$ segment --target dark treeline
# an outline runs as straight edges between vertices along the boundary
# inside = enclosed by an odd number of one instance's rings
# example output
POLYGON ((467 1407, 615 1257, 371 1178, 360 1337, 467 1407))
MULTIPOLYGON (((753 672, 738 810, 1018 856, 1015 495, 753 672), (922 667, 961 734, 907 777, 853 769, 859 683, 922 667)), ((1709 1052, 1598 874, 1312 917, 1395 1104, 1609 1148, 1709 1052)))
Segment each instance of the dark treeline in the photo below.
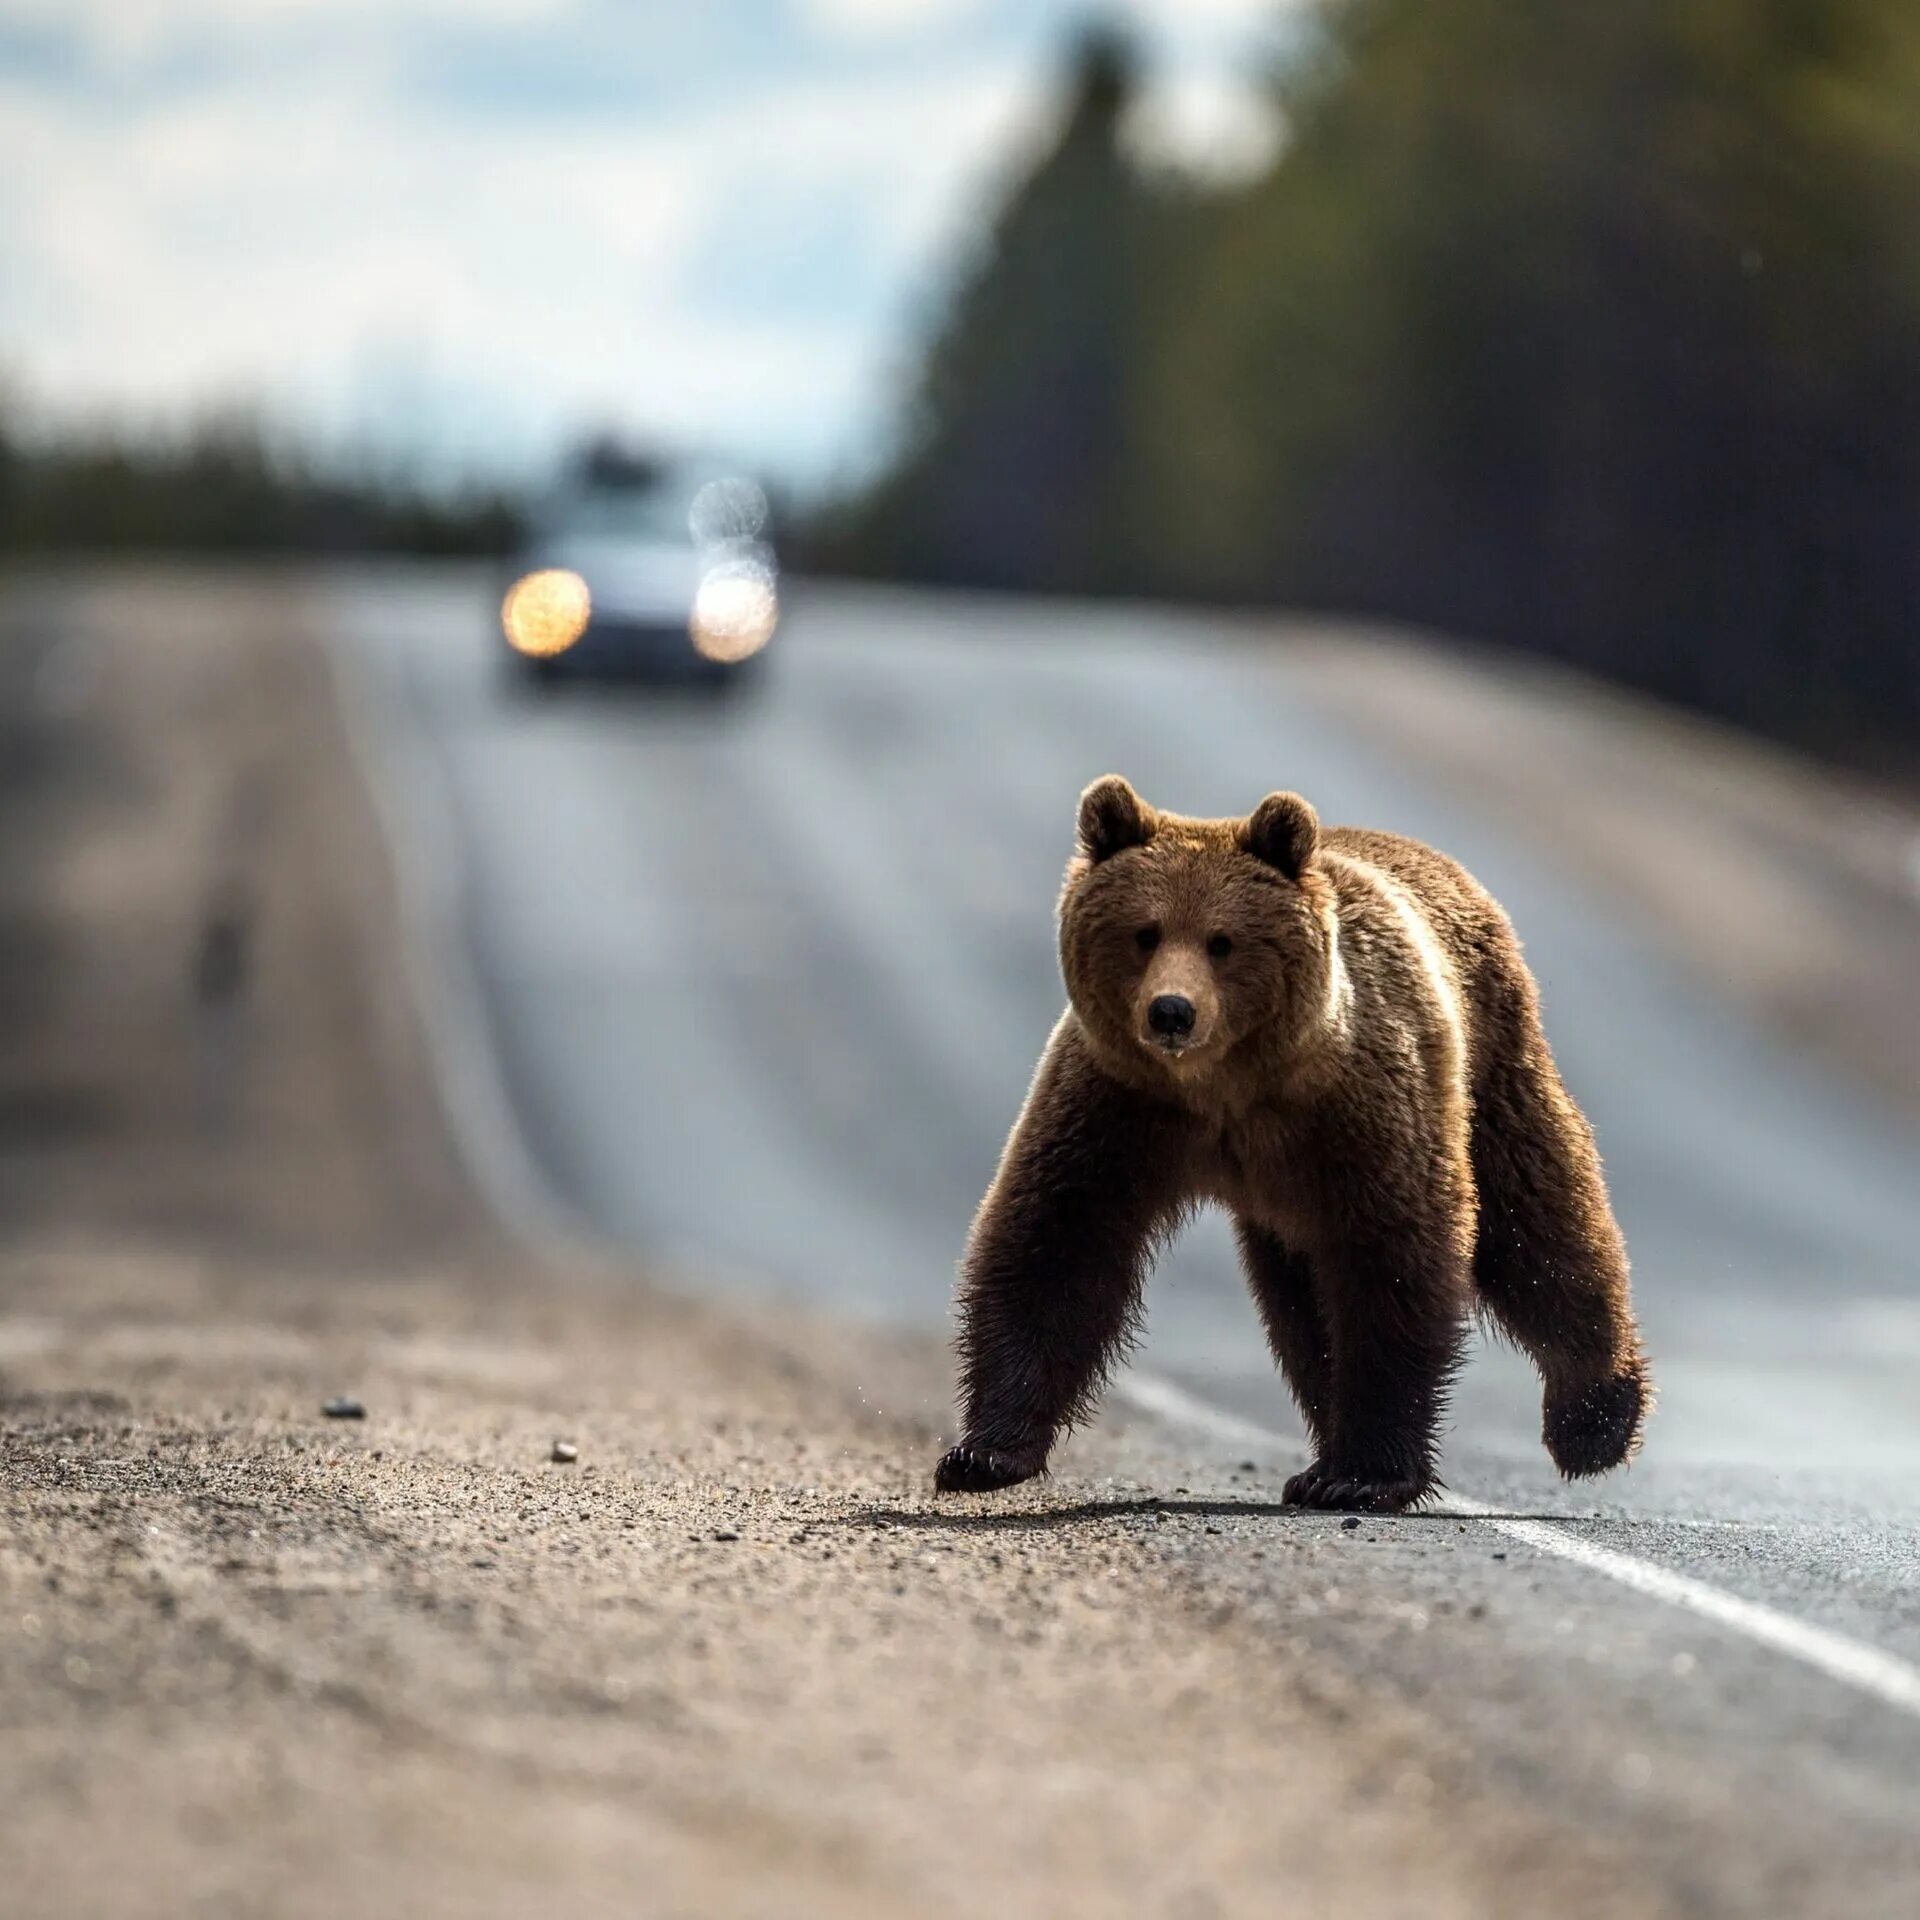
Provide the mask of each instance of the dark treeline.
POLYGON ((449 496, 372 477, 329 474, 298 453, 272 447, 256 425, 246 420, 210 421, 177 436, 138 436, 109 431, 10 440, 0 419, 0 556, 129 550, 275 554, 380 552, 446 555, 501 552, 512 542, 520 510, 511 498, 494 492, 449 496))
POLYGON ((1214 195, 1141 175, 1120 138, 1131 83, 1124 49, 1104 38, 1083 51, 1061 136, 1009 197, 930 344, 896 463, 864 497, 840 505, 822 531, 829 558, 857 569, 980 585, 1228 597, 1380 612, 1554 655, 1796 740, 1840 751, 1907 754, 1920 739, 1920 6, 1888 0, 1329 0, 1275 84, 1288 141, 1268 176, 1214 195))

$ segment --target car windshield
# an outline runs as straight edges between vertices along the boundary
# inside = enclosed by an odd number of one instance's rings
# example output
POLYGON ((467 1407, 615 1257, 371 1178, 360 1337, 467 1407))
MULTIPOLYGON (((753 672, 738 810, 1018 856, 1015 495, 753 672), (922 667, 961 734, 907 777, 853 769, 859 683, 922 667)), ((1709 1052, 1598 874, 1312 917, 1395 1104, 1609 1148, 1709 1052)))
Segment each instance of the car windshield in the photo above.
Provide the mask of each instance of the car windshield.
POLYGON ((626 540, 660 544, 689 542, 688 515, 692 490, 669 477, 641 484, 584 488, 568 492, 555 502, 545 518, 548 534, 601 541, 626 540))

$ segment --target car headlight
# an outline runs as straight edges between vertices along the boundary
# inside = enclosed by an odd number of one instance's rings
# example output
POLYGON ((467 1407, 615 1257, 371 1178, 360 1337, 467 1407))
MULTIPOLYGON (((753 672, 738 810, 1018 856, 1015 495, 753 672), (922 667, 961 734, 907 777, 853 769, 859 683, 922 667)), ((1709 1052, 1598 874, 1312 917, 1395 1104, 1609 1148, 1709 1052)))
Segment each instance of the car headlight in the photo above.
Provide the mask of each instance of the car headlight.
POLYGON ((696 649, 706 658, 726 664, 741 661, 760 651, 772 637, 779 619, 778 595, 771 575, 757 567, 723 566, 707 573, 696 594, 689 629, 696 649))
POLYGON ((506 595, 500 612, 506 641, 519 653, 537 659, 556 657, 573 645, 587 629, 591 615, 591 595, 586 582, 576 571, 554 568, 530 572, 515 582, 506 595))

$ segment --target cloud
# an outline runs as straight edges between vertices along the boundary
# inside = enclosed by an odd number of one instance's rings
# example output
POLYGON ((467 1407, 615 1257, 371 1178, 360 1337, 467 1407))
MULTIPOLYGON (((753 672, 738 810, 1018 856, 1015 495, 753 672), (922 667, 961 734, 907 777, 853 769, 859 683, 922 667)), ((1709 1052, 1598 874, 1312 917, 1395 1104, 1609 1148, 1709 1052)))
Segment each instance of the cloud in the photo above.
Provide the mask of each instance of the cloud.
POLYGON ((681 114, 626 128, 602 118, 517 120, 504 132, 479 115, 430 124, 379 85, 379 68, 299 75, 272 89, 251 81, 107 118, 16 86, 0 88, 0 238, 13 284, 32 293, 0 310, 0 358, 54 405, 176 409, 240 393, 262 397, 299 416, 368 431, 368 408, 413 408, 417 434, 441 448, 508 456, 596 412, 680 438, 767 447, 791 464, 817 466, 884 363, 907 291, 933 264, 975 184, 1038 111, 1042 95, 1014 69, 977 65, 951 73, 828 77, 717 93, 681 114))
POLYGON ((8 20, 16 28, 56 28, 74 37, 89 54, 110 69, 152 60, 179 46, 270 41, 306 24, 361 27, 405 17, 424 23, 528 25, 559 20, 572 0, 382 0, 169 0, 8 0, 8 20))
POLYGON ((1138 26, 1149 31, 1179 27, 1245 36, 1262 34, 1287 14, 1304 12, 1315 0, 1128 0, 1122 12, 1138 26))
MULTIPOLYGON (((172 413, 244 396, 290 418, 451 457, 510 461, 595 413, 686 439, 712 438, 814 472, 882 414, 920 313, 991 194, 1041 136, 1053 106, 1052 33, 1080 12, 1061 0, 738 0, 726 9, 625 8, 584 0, 9 0, 9 20, 76 37, 85 54, 51 73, 0 64, 0 373, 58 408, 172 413)), ((1176 34, 1132 133, 1150 156, 1244 168, 1264 138, 1250 94, 1194 49, 1189 25, 1270 17, 1270 0, 1135 0, 1176 34)))
POLYGON ((944 28, 981 11, 982 0, 797 0, 797 13, 802 24, 818 36, 860 41, 899 39, 944 28))
POLYGON ((1256 176, 1272 164, 1281 147, 1282 127, 1272 98, 1261 86, 1249 78, 1215 69, 1197 68, 1159 78, 1133 110, 1125 132, 1130 151, 1147 164, 1173 167, 1214 180, 1240 180, 1256 176))

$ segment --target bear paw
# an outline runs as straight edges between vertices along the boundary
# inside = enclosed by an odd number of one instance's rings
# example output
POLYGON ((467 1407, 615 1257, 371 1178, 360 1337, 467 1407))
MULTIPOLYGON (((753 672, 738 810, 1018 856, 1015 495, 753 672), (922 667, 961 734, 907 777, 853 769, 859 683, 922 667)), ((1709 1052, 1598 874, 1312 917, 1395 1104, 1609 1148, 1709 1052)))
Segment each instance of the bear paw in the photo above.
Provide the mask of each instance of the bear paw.
POLYGON ((937 1492, 990 1492, 1028 1480, 1045 1470, 1045 1454, 1037 1451, 1004 1451, 964 1441, 947 1452, 936 1467, 935 1486, 937 1492))
POLYGON ((1569 1479, 1600 1474, 1624 1463, 1637 1449, 1647 1401, 1647 1389, 1642 1375, 1635 1369, 1607 1379, 1549 1392, 1544 1407, 1543 1439, 1559 1471, 1569 1479))
POLYGON ((1431 1479, 1383 1478, 1345 1471, 1320 1461, 1290 1478, 1283 1491, 1284 1504, 1316 1510, 1379 1513, 1398 1513, 1416 1505, 1433 1491, 1431 1479))

